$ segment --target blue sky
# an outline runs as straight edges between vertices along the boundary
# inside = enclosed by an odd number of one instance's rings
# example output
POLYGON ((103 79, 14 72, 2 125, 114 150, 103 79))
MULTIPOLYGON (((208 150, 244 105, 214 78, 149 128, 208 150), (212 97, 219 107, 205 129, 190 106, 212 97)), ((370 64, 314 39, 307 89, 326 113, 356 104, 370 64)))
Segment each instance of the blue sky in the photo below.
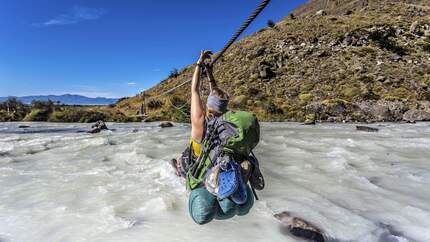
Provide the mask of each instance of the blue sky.
MULTIPOLYGON (((134 95, 144 89, 149 88, 165 78, 173 68, 181 68, 191 63, 195 62, 201 49, 211 49, 218 52, 225 43, 260 2, 260 0, 220 0, 214 1, 190 0, 184 1, 168 0, 12 0, 1 0, 0 5, 0 96, 13 96, 72 93, 89 96, 120 97, 134 95)), ((265 26, 269 19, 278 21, 306 0, 274 0, 244 34, 252 33, 265 26)))

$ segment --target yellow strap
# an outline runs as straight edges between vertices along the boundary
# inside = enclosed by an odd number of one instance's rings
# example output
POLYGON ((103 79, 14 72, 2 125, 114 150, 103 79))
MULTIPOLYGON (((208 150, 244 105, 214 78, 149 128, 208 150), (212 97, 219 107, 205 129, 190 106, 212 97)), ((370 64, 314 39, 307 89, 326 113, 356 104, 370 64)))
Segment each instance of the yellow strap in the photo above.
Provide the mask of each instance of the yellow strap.
POLYGON ((193 139, 191 139, 190 142, 192 147, 193 153, 194 156, 199 157, 201 154, 202 149, 202 145, 201 143, 196 141, 193 139))

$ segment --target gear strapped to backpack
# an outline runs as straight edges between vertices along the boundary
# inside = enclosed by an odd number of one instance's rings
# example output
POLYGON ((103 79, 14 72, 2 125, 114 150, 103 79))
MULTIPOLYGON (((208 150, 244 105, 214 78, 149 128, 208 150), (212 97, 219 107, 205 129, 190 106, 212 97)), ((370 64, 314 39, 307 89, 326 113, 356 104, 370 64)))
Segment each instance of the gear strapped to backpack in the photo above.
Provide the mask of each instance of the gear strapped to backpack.
MULTIPOLYGON (((252 151, 258 143, 260 138, 260 129, 258 120, 254 114, 242 111, 229 111, 219 117, 206 121, 206 129, 205 136, 202 142, 202 153, 194 163, 190 167, 186 175, 186 186, 190 191, 199 187, 204 183, 208 170, 213 167, 219 165, 223 166, 225 170, 230 169, 234 169, 219 176, 227 178, 230 173, 232 178, 239 166, 226 164, 231 161, 236 162, 247 160, 252 160, 256 162, 255 156, 253 156, 252 151)), ((231 179, 235 182, 239 179, 231 179)))

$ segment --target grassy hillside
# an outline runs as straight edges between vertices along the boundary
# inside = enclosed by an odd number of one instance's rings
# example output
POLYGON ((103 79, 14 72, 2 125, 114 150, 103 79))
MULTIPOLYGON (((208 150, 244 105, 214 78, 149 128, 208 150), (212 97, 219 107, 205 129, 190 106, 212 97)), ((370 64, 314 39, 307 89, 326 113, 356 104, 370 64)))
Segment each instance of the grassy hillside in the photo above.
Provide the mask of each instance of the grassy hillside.
MULTIPOLYGON (((398 121, 403 119, 404 114, 430 112, 430 1, 328 1, 314 0, 296 10, 293 14, 271 28, 266 28, 237 42, 215 66, 215 75, 221 87, 229 93, 231 100, 230 108, 235 109, 249 110, 257 114, 261 120, 272 121, 290 120, 297 121, 312 119, 335 121, 398 121)), ((147 110, 150 120, 168 119, 178 121, 186 120, 188 116, 189 85, 184 86, 168 96, 151 98, 191 78, 194 67, 190 65, 180 71, 179 75, 168 78, 146 92, 147 110)), ((141 95, 120 101, 116 108, 129 115, 136 114, 143 100, 141 95)), ((207 95, 207 85, 202 91, 207 95)))

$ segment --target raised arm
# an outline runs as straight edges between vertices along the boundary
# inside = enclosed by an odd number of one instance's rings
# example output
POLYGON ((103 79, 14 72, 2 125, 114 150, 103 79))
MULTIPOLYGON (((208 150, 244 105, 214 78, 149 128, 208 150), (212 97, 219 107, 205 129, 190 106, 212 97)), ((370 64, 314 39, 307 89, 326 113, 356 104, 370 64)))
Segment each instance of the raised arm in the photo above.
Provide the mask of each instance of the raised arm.
POLYGON ((214 90, 212 89, 217 87, 216 81, 213 75, 213 71, 212 64, 205 64, 206 71, 209 81, 210 91, 214 90))
POLYGON ((201 99, 199 90, 200 90, 201 81, 200 78, 201 66, 203 66, 205 60, 210 57, 211 51, 202 51, 195 70, 194 73, 191 86, 191 122, 192 126, 191 135, 192 139, 200 142, 203 139, 204 131, 205 113, 203 104, 201 99))

